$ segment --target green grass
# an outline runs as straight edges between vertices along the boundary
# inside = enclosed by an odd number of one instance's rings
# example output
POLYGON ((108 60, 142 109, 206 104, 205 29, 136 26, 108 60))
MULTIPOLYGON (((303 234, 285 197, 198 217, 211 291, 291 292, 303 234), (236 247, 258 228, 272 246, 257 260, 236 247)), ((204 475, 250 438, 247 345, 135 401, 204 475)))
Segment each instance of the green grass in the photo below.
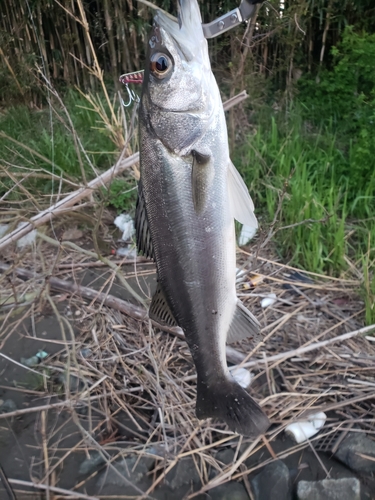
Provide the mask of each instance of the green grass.
MULTIPOLYGON (((118 158, 120 148, 116 141, 116 123, 111 122, 111 113, 104 98, 100 96, 94 96, 94 101, 90 102, 77 91, 68 91, 63 98, 64 104, 71 120, 58 102, 54 102, 54 109, 47 107, 41 110, 32 110, 23 105, 8 108, 0 117, 0 130, 6 136, 0 134, 0 166, 3 174, 0 178, 0 198, 14 186, 14 181, 8 173, 19 175, 32 171, 37 174, 28 178, 23 184, 30 193, 49 194, 57 190, 58 180, 52 181, 51 172, 57 175, 80 183, 84 177, 89 180, 113 165, 118 158), (102 118, 104 114, 109 118, 106 123, 102 118), (94 109, 97 104, 102 116, 98 112, 98 108, 94 109)), ((136 199, 135 181, 132 177, 120 178, 113 180, 109 186, 98 191, 106 204, 115 207, 119 212, 134 208, 136 199)), ((11 201, 22 199, 25 194, 18 189, 14 189, 6 195, 6 200, 11 201)), ((63 189, 72 189, 63 184, 63 189)))
POLYGON ((262 118, 255 135, 251 136, 237 152, 235 160, 255 199, 258 217, 264 229, 277 217, 275 238, 277 249, 283 258, 304 269, 338 276, 348 268, 347 257, 361 269, 364 277, 364 297, 368 322, 375 321, 374 299, 375 295, 374 263, 375 255, 375 227, 374 176, 375 162, 371 168, 362 169, 361 163, 354 161, 352 151, 344 136, 338 137, 331 126, 317 128, 303 120, 301 111, 296 106, 287 116, 275 115, 262 118), (355 178, 355 183, 351 184, 350 176, 342 174, 351 170, 355 178))
MULTIPOLYGON (((375 322, 374 300, 375 296, 374 262, 375 256, 375 205, 374 201, 375 171, 375 157, 371 158, 363 148, 364 138, 353 135, 349 137, 326 122, 318 126, 307 121, 302 108, 296 105, 286 113, 275 113, 264 105, 256 118, 256 133, 248 138, 236 151, 233 160, 243 175, 256 204, 256 213, 263 229, 268 230, 270 223, 276 219, 274 240, 278 251, 283 258, 304 269, 338 276, 348 269, 348 258, 363 274, 363 296, 366 307, 366 322, 375 322), (366 158, 366 168, 363 168, 363 154, 366 158)), ((41 169, 81 181, 83 168, 88 179, 96 176, 89 163, 99 170, 108 169, 118 157, 118 150, 109 129, 104 126, 96 111, 88 109, 91 105, 78 92, 69 92, 63 99, 86 154, 79 150, 62 111, 51 116, 50 108, 39 111, 31 111, 21 106, 8 109, 0 118, 0 129, 20 144, 0 137, 0 164, 15 172, 41 169)), ((100 191, 102 199, 119 211, 132 211, 136 205, 135 179, 121 177, 113 180, 110 187, 100 191)), ((29 191, 50 194, 53 188, 51 178, 37 178, 26 181, 29 191)), ((4 175, 0 179, 0 198, 15 182, 4 175)), ((22 199, 23 192, 15 190, 6 199, 22 199)))

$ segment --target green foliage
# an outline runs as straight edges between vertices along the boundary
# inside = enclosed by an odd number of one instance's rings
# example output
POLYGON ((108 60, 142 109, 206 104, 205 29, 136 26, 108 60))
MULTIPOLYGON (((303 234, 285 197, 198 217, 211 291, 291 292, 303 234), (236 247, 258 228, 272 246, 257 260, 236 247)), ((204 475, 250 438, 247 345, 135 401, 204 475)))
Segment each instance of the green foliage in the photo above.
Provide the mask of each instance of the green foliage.
MULTIPOLYGON (((298 105, 289 113, 286 121, 280 114, 271 119, 271 127, 259 127, 256 134, 238 152, 238 165, 256 199, 257 212, 265 227, 277 216, 278 223, 275 237, 280 254, 297 265, 309 270, 338 274, 346 268, 345 255, 351 255, 359 258, 366 249, 367 237, 360 223, 352 223, 352 215, 348 209, 348 199, 354 197, 350 183, 344 177, 337 183, 337 170, 342 170, 350 160, 340 148, 340 142, 330 126, 314 132, 304 124, 298 105)), ((361 200, 362 207, 373 219, 366 222, 366 229, 375 232, 375 207, 371 198, 361 200)))
POLYGON ((331 127, 334 132, 340 135, 341 148, 348 160, 340 163, 335 170, 335 181, 338 185, 349 184, 348 205, 353 216, 360 217, 368 216, 368 201, 375 193, 375 40, 375 34, 359 33, 354 32, 352 28, 347 27, 340 44, 333 48, 334 63, 332 71, 322 70, 316 80, 309 76, 302 78, 299 84, 300 93, 299 100, 304 110, 304 117, 314 125, 331 127))
MULTIPOLYGON (((32 111, 25 105, 8 108, 0 118, 0 130, 7 136, 0 136, 0 157, 1 163, 9 165, 13 171, 18 172, 31 169, 38 171, 50 172, 76 179, 82 179, 82 167, 88 178, 96 175, 92 167, 105 169, 112 165, 118 153, 105 128, 98 123, 98 116, 95 111, 88 109, 87 101, 77 92, 69 92, 66 97, 65 104, 74 127, 75 133, 71 128, 65 112, 57 109, 47 108, 40 111, 32 111)), ((38 189, 51 194, 52 184, 51 179, 32 181, 38 189)), ((0 187, 0 194, 4 194, 9 187, 5 181, 0 187)))
POLYGON ((136 202, 137 198, 137 184, 135 179, 126 179, 121 178, 113 180, 107 190, 103 189, 106 196, 106 201, 108 205, 112 206, 117 209, 118 213, 132 211, 135 207, 136 202))

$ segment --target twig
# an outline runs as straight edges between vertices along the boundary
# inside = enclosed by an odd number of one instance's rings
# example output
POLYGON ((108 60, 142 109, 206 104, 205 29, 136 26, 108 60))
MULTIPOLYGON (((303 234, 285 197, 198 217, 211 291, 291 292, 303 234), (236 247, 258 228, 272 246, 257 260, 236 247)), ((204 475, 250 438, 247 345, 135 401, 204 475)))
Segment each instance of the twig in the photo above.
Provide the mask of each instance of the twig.
MULTIPOLYGON (((100 302, 119 311, 120 311, 135 319, 141 320, 147 318, 147 314, 144 308, 137 306, 108 294, 98 292, 90 288, 82 286, 54 277, 44 277, 27 270, 19 268, 12 269, 19 278, 26 280, 32 279, 37 280, 42 280, 46 279, 53 290, 67 292, 71 294, 76 294, 86 299, 100 302)), ((5 272, 13 268, 8 265, 0 262, 0 271, 5 272)))
POLYGON ((53 486, 48 486, 43 484, 39 484, 28 481, 21 480, 15 479, 9 479, 9 483, 16 485, 34 488, 36 489, 47 490, 60 494, 65 495, 71 498, 87 500, 99 500, 98 497, 94 497, 90 496, 80 493, 53 486))
MULTIPOLYGON (((105 172, 88 183, 87 187, 83 187, 71 193, 57 203, 51 206, 30 219, 30 222, 21 228, 16 229, 4 237, 0 238, 0 250, 2 250, 11 243, 16 241, 38 227, 49 221, 52 217, 64 212, 68 208, 72 207, 82 199, 91 195, 93 190, 106 184, 115 176, 119 174, 126 169, 131 167, 140 161, 138 152, 125 159, 121 156, 119 160, 115 165, 105 172)), ((222 104, 225 111, 247 98, 247 93, 245 91, 222 104)))
POLYGON ((3 469, 0 464, 0 484, 1 482, 3 486, 7 493, 10 500, 17 500, 17 499, 12 488, 6 475, 3 469))
POLYGON ((77 203, 82 199, 92 194, 92 191, 108 183, 112 178, 139 161, 139 154, 135 152, 135 154, 126 159, 122 159, 104 173, 87 184, 87 187, 83 187, 71 193, 57 203, 51 206, 30 219, 30 222, 24 226, 15 230, 1 238, 0 239, 0 250, 3 250, 7 246, 27 234, 31 231, 47 222, 53 217, 63 212, 77 203))
MULTIPOLYGON (((38 375, 41 375, 41 373, 27 366, 20 363, 9 357, 1 352, 0 351, 0 356, 9 361, 15 364, 20 367, 21 367, 38 375)), ((49 378, 49 376, 45 374, 43 375, 49 378)))
MULTIPOLYGON (((12 270, 18 277, 24 280, 33 279, 37 281, 47 280, 52 290, 58 291, 62 291, 78 295, 88 300, 101 303, 111 308, 121 312, 137 320, 148 320, 148 314, 145 308, 138 306, 109 294, 99 292, 90 288, 82 286, 54 277, 44 277, 22 268, 12 268, 10 265, 0 262, 0 271, 5 272, 12 270)), ((168 327, 160 324, 151 319, 153 326, 183 339, 185 338, 182 329, 178 327, 168 327)), ((240 363, 245 359, 244 355, 233 348, 227 345, 227 359, 234 363, 240 363)), ((19 364, 8 357, 7 359, 19 364)), ((0 353, 5 358, 6 356, 0 353)), ((25 368, 24 365, 19 365, 25 368)))
POLYGON ((275 361, 284 360, 318 349, 337 342, 343 342, 349 339, 359 335, 363 335, 365 333, 375 329, 375 324, 350 332, 346 333, 336 337, 323 341, 314 343, 307 346, 288 351, 287 352, 245 363, 240 366, 248 368, 251 367, 256 366, 259 364, 269 363, 275 361))

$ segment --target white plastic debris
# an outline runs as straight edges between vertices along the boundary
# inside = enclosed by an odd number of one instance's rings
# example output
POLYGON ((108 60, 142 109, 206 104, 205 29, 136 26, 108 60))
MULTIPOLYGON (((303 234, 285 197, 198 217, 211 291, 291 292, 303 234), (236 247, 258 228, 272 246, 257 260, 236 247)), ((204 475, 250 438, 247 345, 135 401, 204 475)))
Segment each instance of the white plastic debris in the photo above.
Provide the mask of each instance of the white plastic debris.
POLYGON ((233 377, 237 382, 240 386, 246 389, 251 383, 253 377, 252 373, 244 368, 236 368, 236 369, 231 372, 231 373, 233 377))
MULTIPOLYGON (((17 247, 17 248, 21 249, 27 246, 28 246, 32 245, 35 241, 36 240, 37 230, 32 230, 24 236, 18 239, 16 243, 17 247)), ((6 232, 7 232, 9 228, 9 224, 0 224, 0 237, 4 236, 6 232)), ((20 229, 29 224, 27 223, 29 222, 21 222, 17 225, 17 229, 20 229)))
POLYGON ((324 412, 320 412, 315 414, 310 415, 307 420, 294 423, 290 424, 285 428, 285 432, 293 438, 297 443, 301 443, 305 441, 316 434, 321 430, 324 425, 327 418, 326 414, 324 412))
POLYGON ((0 224, 0 237, 2 237, 7 231, 9 227, 9 224, 0 224))
POLYGON ((243 225, 239 236, 238 241, 239 246, 243 246, 250 242, 253 238, 257 232, 257 228, 251 227, 252 226, 243 225))
POLYGON ((123 233, 122 236, 122 240, 125 241, 129 241, 135 233, 135 229, 134 222, 132 218, 129 214, 121 214, 115 218, 114 223, 123 233))
MULTIPOLYGON (((21 249, 27 246, 31 246, 34 242, 35 243, 37 232, 36 228, 28 233, 24 236, 17 240, 17 248, 21 249)), ((25 226, 29 224, 28 222, 21 222, 17 225, 17 229, 23 228, 25 226)))
POLYGON ((276 294, 272 293, 271 293, 261 300, 261 306, 262 308, 266 308, 271 306, 275 304, 277 301, 277 299, 276 294))
POLYGON ((137 256, 137 252, 135 248, 131 246, 127 246, 129 247, 119 247, 116 251, 116 256, 121 257, 126 257, 130 259, 136 258, 137 256))

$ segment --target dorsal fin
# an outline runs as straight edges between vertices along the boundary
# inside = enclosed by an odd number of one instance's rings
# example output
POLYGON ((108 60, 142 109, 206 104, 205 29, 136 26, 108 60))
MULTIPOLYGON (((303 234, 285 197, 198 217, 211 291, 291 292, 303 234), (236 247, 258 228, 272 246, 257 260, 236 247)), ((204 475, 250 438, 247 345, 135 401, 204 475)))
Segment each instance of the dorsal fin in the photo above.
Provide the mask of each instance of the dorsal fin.
POLYGON ((136 240, 138 251, 144 255, 144 256, 154 260, 154 254, 150 231, 149 229, 146 210, 141 181, 138 184, 138 197, 136 207, 135 220, 136 236, 136 240))

